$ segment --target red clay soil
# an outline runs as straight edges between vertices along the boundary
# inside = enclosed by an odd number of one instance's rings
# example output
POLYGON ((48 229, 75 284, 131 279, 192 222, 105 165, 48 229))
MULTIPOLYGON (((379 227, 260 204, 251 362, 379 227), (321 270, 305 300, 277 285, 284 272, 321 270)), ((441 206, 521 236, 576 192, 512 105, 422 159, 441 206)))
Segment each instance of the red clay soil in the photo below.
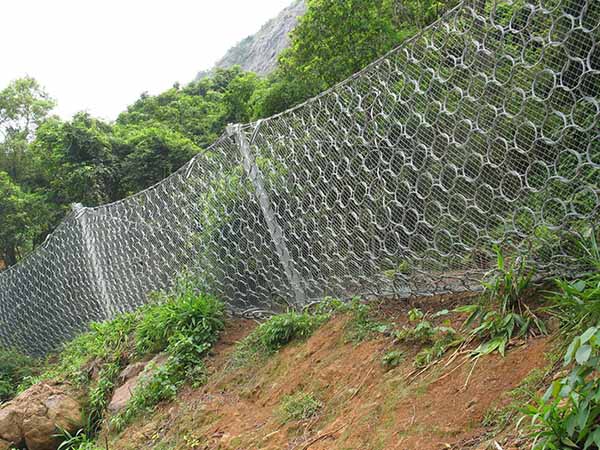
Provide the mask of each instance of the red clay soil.
POLYGON ((290 345, 263 363, 235 370, 227 366, 228 356, 236 343, 254 327, 252 321, 233 321, 228 327, 209 362, 212 374, 207 385, 197 390, 185 388, 175 402, 161 405, 153 415, 139 420, 109 442, 110 450, 153 448, 159 449, 232 450, 270 449, 275 450, 383 449, 420 450, 475 448, 471 443, 480 441, 486 430, 481 421, 490 408, 504 405, 509 401, 503 394, 515 388, 534 369, 547 366, 546 353, 551 349, 548 338, 532 339, 508 350, 505 358, 495 355, 480 358, 475 364, 466 354, 449 354, 424 373, 419 374, 411 364, 418 349, 392 343, 391 338, 380 338, 356 344, 345 341, 346 317, 338 317, 326 324, 305 342, 290 345), (317 416, 306 421, 282 423, 278 410, 284 396, 299 392, 310 393, 324 405, 317 416), (382 357, 391 347, 406 351, 406 360, 396 368, 386 371, 381 364, 382 357))

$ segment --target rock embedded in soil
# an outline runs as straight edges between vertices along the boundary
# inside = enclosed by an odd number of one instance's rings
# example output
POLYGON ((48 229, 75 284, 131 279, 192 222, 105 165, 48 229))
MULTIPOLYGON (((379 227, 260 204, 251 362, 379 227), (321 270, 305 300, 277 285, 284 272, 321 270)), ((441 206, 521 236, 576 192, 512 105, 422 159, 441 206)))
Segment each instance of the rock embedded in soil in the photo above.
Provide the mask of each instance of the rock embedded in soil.
POLYGON ((158 354, 150 362, 139 362, 131 364, 122 371, 119 376, 119 381, 123 384, 115 390, 107 409, 110 414, 115 414, 124 409, 138 385, 142 377, 146 377, 150 376, 152 372, 165 363, 168 355, 162 354, 158 354))
POLYGON ((72 434, 83 427, 82 413, 83 407, 79 396, 68 383, 44 382, 32 386, 14 399, 0 407, 0 450, 13 447, 21 448, 25 446, 29 450, 56 450, 60 443, 60 439, 54 436, 61 428, 72 434), (9 447, 5 446, 4 442, 8 442, 9 447))

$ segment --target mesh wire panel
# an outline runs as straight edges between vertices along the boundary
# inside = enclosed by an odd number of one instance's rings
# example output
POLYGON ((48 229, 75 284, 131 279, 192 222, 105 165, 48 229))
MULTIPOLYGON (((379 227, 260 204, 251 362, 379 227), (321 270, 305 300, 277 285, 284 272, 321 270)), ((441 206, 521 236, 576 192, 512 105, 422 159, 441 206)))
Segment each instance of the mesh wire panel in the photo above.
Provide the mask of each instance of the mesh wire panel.
POLYGON ((165 289, 180 275, 197 278, 198 285, 228 301, 231 308, 237 312, 272 310, 275 304, 289 298, 287 283, 277 258, 249 180, 240 162, 241 156, 232 138, 226 136, 202 154, 198 155, 175 174, 151 188, 120 202, 86 210, 88 225, 99 272, 98 278, 104 281, 101 291, 109 315, 132 310, 146 302, 148 291, 165 289))
POLYGON ((298 107, 263 121, 231 128, 217 143, 159 184, 121 202, 79 211, 65 220, 48 242, 20 264, 0 275, 0 344, 17 346, 34 353, 44 353, 83 328, 88 321, 105 319, 144 304, 150 291, 168 288, 179 276, 194 277, 200 286, 224 300, 234 312, 259 314, 289 305, 298 307, 326 295, 383 294, 410 295, 454 291, 472 287, 493 264, 492 245, 497 244, 508 254, 527 254, 538 270, 550 273, 574 272, 583 254, 578 242, 591 230, 599 218, 600 144, 600 2, 593 0, 525 0, 512 2, 466 2, 449 12, 444 18, 351 78, 298 107))
POLYGON ((600 146, 598 142, 600 75, 600 2, 567 0, 561 1, 500 3, 481 11, 463 4, 417 37, 324 94, 295 109, 247 127, 246 132, 265 175, 277 218, 285 229, 285 240, 292 256, 293 265, 309 298, 365 292, 406 294, 454 291, 473 283, 495 262, 491 251, 493 243, 503 247, 505 252, 526 252, 541 270, 569 270, 581 255, 576 236, 587 231, 598 216, 600 146))
POLYGON ((104 316, 99 304, 95 280, 90 269, 90 258, 83 245, 82 226, 73 213, 62 223, 41 247, 19 264, 0 274, 0 345, 7 347, 17 347, 35 354, 40 354, 69 338, 86 326, 89 321, 102 320, 104 316))

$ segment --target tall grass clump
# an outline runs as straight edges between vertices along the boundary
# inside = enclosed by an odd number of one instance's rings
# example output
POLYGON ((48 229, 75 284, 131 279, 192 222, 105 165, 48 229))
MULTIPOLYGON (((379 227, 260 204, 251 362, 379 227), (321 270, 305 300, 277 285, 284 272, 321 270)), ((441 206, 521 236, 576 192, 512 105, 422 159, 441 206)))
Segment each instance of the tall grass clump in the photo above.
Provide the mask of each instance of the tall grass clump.
POLYGON ((470 336, 480 338, 483 342, 473 353, 475 357, 498 351, 503 356, 508 343, 513 339, 526 336, 530 334, 546 334, 545 324, 531 310, 526 303, 528 293, 531 289, 534 272, 527 264, 526 260, 520 257, 516 257, 509 261, 504 256, 502 251, 499 247, 495 247, 497 258, 497 265, 495 270, 485 278, 482 284, 484 289, 478 303, 459 307, 455 311, 469 314, 463 327, 470 329, 470 336))

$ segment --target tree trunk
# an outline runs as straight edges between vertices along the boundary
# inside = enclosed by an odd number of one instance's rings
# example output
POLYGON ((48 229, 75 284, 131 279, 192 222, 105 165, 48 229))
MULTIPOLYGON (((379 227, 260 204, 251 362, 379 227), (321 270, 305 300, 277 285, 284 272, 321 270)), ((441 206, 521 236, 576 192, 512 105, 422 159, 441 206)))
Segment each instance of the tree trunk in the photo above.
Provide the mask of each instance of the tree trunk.
POLYGON ((6 247, 4 253, 4 261, 7 266, 12 266, 16 264, 17 262, 16 250, 15 247, 11 245, 11 246, 6 247))

